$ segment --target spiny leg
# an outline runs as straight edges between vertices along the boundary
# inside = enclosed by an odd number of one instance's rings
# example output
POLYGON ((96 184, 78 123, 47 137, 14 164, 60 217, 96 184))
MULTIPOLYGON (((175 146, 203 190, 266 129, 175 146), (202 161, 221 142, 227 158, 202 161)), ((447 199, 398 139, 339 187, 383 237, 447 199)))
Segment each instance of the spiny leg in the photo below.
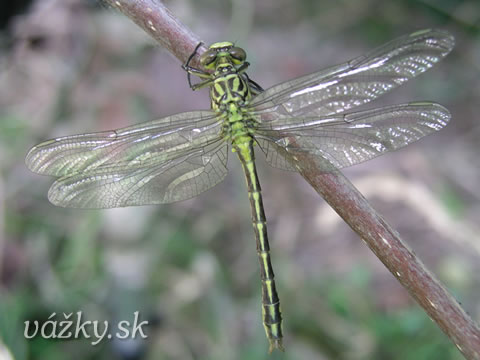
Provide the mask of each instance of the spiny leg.
POLYGON ((185 64, 182 65, 182 69, 187 72, 187 77, 189 85, 192 90, 196 90, 203 87, 210 85, 211 81, 211 74, 207 72, 197 68, 195 68, 189 65, 194 56, 197 54, 197 50, 200 48, 203 43, 199 42, 185 64), (191 74, 195 75, 206 80, 197 84, 192 84, 191 79, 191 74))

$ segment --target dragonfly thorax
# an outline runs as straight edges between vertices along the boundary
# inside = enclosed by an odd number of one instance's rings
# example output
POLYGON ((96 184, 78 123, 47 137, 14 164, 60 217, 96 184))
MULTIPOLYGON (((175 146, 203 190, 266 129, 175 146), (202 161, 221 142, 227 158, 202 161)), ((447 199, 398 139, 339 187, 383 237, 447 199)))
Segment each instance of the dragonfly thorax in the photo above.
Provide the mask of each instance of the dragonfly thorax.
POLYGON ((211 103, 212 109, 218 112, 228 112, 230 108, 230 104, 234 103, 236 106, 241 107, 245 105, 247 101, 251 98, 251 94, 248 85, 243 77, 237 73, 235 69, 225 73, 223 73, 223 67, 214 73, 216 75, 211 85, 210 91, 211 103))

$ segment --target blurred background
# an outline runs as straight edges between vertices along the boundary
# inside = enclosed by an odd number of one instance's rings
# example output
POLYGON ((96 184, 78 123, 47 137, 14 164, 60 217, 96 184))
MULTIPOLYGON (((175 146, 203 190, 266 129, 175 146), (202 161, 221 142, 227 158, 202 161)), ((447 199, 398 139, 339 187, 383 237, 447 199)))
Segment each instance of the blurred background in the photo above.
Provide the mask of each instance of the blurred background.
MULTIPOLYGON (((194 199, 169 205, 94 211, 56 208, 47 201, 47 191, 53 180, 30 173, 23 164, 28 148, 51 137, 118 128, 185 111, 209 107, 208 91, 191 92, 180 64, 124 16, 100 2, 81 0, 35 0, 4 2, 1 13, 0 64, 0 359, 183 359, 462 359, 458 351, 363 243, 298 174, 272 169, 258 154, 259 171, 268 221, 275 273, 283 310, 286 353, 269 355, 261 320, 259 272, 244 178, 238 160, 230 156, 230 174, 222 184, 194 199), (90 339, 25 339, 25 321, 45 323, 54 312, 60 322, 66 314, 81 312, 84 320, 108 321, 112 326, 122 320, 132 321, 137 310, 142 321, 149 321, 146 339, 104 340, 93 346, 90 339)), ((349 169, 344 172, 443 283, 476 321, 480 321, 480 195, 479 125, 480 83, 480 3, 476 0, 357 0, 235 0, 165 1, 173 13, 207 43, 229 39, 246 49, 251 66, 249 76, 265 87, 351 59, 398 36, 434 26, 454 33, 457 44, 453 52, 434 68, 376 102, 373 106, 428 99, 445 105, 454 116, 447 128, 406 148, 349 169)))

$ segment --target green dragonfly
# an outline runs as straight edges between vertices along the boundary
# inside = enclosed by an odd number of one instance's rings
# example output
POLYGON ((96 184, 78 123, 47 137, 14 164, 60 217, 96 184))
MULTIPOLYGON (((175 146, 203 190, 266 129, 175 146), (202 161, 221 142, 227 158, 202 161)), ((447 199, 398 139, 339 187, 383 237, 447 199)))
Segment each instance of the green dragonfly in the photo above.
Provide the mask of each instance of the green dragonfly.
POLYGON ((423 30, 399 38, 348 62, 288 81, 264 90, 247 76, 246 52, 230 42, 213 43, 200 57, 201 70, 189 66, 195 51, 184 66, 192 89, 210 87, 211 110, 187 112, 116 130, 62 137, 47 141, 32 148, 26 158, 27 168, 36 173, 58 177, 48 192, 48 199, 57 206, 79 208, 108 208, 176 202, 194 197, 222 181, 227 174, 227 158, 229 146, 238 155, 246 177, 261 274, 263 323, 270 346, 270 352, 275 348, 283 350, 282 317, 272 269, 262 195, 255 165, 254 145, 263 151, 269 164, 283 170, 296 170, 297 154, 307 153, 320 160, 317 165, 325 171, 347 167, 400 148, 446 126, 451 114, 441 105, 429 102, 415 102, 352 112, 355 107, 368 103, 430 68, 452 50, 455 40, 449 33, 437 30, 423 30), (190 81, 191 73, 202 80, 193 86, 190 81))

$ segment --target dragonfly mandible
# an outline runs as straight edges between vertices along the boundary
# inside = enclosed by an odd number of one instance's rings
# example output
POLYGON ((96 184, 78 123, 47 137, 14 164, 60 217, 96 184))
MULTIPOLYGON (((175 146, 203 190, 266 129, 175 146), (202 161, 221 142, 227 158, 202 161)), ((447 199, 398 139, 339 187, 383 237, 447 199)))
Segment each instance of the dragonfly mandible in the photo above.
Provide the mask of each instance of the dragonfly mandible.
POLYGON ((359 111, 352 110, 377 98, 430 68, 452 50, 455 40, 449 33, 437 30, 423 30, 396 39, 364 55, 339 65, 285 82, 264 90, 247 76, 246 52, 230 42, 215 43, 199 58, 204 70, 185 65, 192 89, 210 87, 211 109, 181 113, 122 129, 62 137, 47 141, 32 148, 27 155, 26 163, 31 172, 58 177, 48 192, 49 201, 58 206, 77 208, 110 208, 175 202, 191 198, 211 188, 223 180, 227 174, 226 166, 229 146, 238 155, 246 176, 261 275, 263 323, 270 346, 270 352, 275 348, 283 350, 282 316, 270 257, 265 215, 255 163, 254 144, 263 151, 269 164, 283 170, 295 170, 296 153, 307 153, 318 159, 322 170, 329 171, 357 164, 393 150, 398 149, 446 126, 451 114, 441 105, 430 102, 414 102, 359 111), (200 76, 201 82, 192 86, 190 82, 190 74, 200 76))

